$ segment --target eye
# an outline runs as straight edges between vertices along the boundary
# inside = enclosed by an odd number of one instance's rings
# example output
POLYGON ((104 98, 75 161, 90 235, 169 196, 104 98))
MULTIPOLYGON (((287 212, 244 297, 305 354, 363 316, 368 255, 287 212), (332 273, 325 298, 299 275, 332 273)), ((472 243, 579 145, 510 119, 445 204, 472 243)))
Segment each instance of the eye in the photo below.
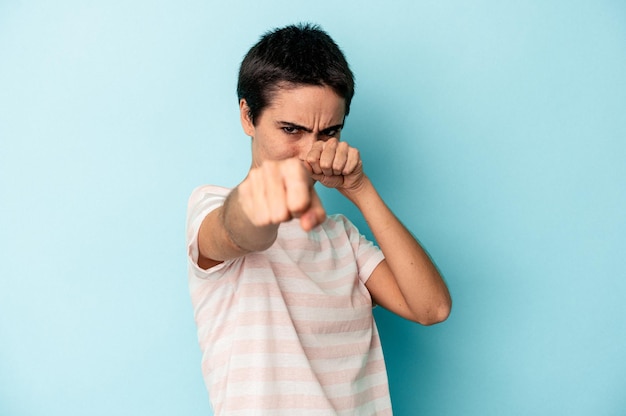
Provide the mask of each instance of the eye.
POLYGON ((330 129, 332 130, 327 130, 323 132, 324 136, 326 136, 330 138, 335 137, 339 134, 341 130, 339 129, 330 129))
POLYGON ((293 135, 298 133, 299 131, 300 130, 296 127, 290 126, 286 126, 282 127, 282 129, 286 134, 293 135))

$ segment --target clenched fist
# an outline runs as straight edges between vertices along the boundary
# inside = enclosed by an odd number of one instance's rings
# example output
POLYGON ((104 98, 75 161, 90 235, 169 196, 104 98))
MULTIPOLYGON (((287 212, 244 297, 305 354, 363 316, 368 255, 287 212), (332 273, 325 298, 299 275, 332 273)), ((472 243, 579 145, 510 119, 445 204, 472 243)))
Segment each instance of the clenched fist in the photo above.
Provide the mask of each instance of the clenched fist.
POLYGON ((313 187, 314 181, 303 163, 295 158, 276 161, 265 160, 259 167, 251 169, 245 180, 238 186, 239 200, 243 212, 248 218, 252 224, 258 227, 285 222, 299 217, 302 228, 307 231, 322 223, 325 219, 326 213, 316 192, 313 187))
POLYGON ((363 174, 362 163, 358 149, 351 147, 345 142, 339 142, 336 138, 332 138, 326 141, 319 141, 315 142, 306 157, 307 166, 312 174, 312 178, 318 181, 328 188, 336 188, 341 191, 349 191, 358 187, 363 179, 363 174))

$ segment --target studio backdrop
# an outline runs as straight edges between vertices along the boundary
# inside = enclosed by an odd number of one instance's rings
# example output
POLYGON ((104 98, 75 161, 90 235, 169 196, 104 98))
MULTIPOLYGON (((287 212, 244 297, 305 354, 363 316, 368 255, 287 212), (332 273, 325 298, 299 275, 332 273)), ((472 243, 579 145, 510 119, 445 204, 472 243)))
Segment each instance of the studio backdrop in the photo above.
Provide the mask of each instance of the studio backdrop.
MULTIPOLYGON (((453 296, 453 311, 447 322, 429 328, 410 323, 377 308, 375 312, 387 362, 393 404, 397 415, 503 416, 514 415, 620 416, 626 413, 626 5, 619 1, 338 1, 124 1, 58 2, 1 0, 0 13, 0 415, 12 416, 129 415, 210 415, 187 284, 184 226, 187 200, 193 188, 208 183, 234 187, 244 178, 250 163, 250 143, 239 123, 235 90, 238 67, 245 52, 267 30, 290 23, 311 22, 321 25, 340 44, 354 71, 358 88, 341 137, 360 150, 366 171, 392 209, 422 243, 444 275, 453 296)), ((346 213, 366 235, 371 235, 359 213, 335 191, 318 189, 328 211, 346 213)))

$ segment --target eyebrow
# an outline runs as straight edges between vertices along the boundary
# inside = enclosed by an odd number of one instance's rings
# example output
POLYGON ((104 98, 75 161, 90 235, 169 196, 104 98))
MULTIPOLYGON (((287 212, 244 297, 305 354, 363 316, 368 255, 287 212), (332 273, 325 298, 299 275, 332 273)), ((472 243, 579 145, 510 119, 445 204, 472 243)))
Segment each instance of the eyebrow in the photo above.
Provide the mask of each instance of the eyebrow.
MULTIPOLYGON (((312 129, 308 128, 307 127, 290 122, 284 121, 279 121, 276 123, 282 127, 290 127, 298 129, 304 131, 308 133, 313 133, 312 129)), ((333 130, 341 130, 343 127, 343 123, 335 125, 326 128, 321 131, 322 135, 333 130)))

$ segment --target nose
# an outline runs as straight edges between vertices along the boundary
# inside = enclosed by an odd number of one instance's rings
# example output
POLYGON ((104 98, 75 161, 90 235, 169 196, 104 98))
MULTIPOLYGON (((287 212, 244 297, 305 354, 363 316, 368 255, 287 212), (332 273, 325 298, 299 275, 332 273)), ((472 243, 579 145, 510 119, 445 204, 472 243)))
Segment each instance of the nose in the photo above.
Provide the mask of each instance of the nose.
POLYGON ((318 139, 316 133, 308 133, 303 137, 301 139, 299 145, 299 152, 298 156, 300 160, 305 161, 307 156, 313 145, 318 139))

